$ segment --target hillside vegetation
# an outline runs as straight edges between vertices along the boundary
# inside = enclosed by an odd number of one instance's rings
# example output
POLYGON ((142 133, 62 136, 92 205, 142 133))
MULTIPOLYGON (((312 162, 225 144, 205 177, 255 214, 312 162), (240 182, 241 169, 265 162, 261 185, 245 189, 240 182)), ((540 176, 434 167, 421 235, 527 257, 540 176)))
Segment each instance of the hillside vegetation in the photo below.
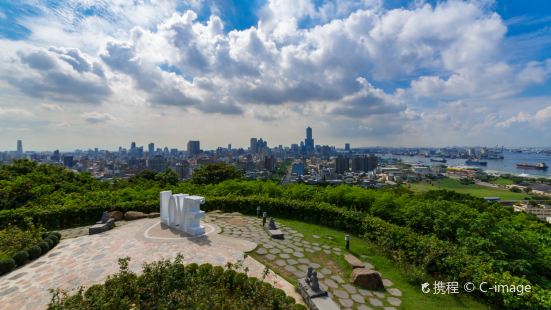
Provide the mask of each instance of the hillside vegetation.
POLYGON ((23 223, 28 216, 36 223, 51 228, 90 223, 99 218, 104 210, 133 210, 158 211, 159 190, 168 190, 207 196, 206 210, 217 209, 254 214, 258 205, 273 215, 324 225, 362 236, 386 249, 387 255, 396 261, 409 264, 446 281, 485 281, 504 284, 532 284, 532 292, 522 296, 494 293, 479 296, 494 304, 513 309, 551 309, 551 229, 548 225, 527 214, 519 213, 476 197, 451 191, 433 191, 414 193, 405 189, 391 190, 368 190, 351 186, 321 187, 297 184, 281 186, 269 181, 247 181, 232 179, 212 184, 198 184, 194 182, 179 182, 171 172, 159 173, 145 172, 128 180, 98 181, 85 174, 75 174, 62 168, 25 161, 17 161, 13 165, 0 167, 0 226, 23 223))

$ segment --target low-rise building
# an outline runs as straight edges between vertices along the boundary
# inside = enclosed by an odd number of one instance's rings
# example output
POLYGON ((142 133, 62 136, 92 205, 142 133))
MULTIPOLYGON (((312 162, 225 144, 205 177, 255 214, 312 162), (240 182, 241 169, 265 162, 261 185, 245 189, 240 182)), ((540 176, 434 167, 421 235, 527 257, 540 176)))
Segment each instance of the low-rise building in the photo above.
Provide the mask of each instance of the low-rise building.
POLYGON ((541 220, 546 221, 548 217, 549 219, 551 216, 551 206, 547 206, 540 204, 536 205, 532 205, 528 203, 523 203, 521 204, 517 204, 513 206, 515 212, 525 212, 530 214, 534 214, 536 216, 541 220))

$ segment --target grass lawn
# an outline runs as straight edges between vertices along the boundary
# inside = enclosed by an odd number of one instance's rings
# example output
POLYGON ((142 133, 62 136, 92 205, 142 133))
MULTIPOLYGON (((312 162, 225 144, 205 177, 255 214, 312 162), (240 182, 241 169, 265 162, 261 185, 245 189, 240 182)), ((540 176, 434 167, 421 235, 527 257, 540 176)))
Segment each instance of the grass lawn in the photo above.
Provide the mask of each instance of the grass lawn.
MULTIPOLYGON (((403 294, 400 298, 402 302, 400 309, 489 309, 491 308, 465 294, 449 295, 435 295, 431 293, 423 294, 419 285, 408 282, 405 273, 402 268, 398 267, 394 262, 382 255, 376 246, 369 242, 351 235, 350 252, 363 260, 372 263, 376 270, 382 273, 383 277, 389 279, 393 282, 395 287, 401 290, 403 294)), ((330 228, 291 220, 278 219, 277 221, 290 227, 304 234, 304 240, 320 243, 321 245, 326 244, 332 247, 341 247, 345 253, 344 244, 344 233, 330 228), (319 239, 313 238, 312 235, 319 235, 319 239)), ((330 255, 334 257, 330 260, 339 266, 332 266, 341 270, 348 276, 351 271, 351 267, 347 264, 342 256, 338 257, 330 255)), ((430 283, 434 282, 431 278, 427 277, 426 281, 430 283)), ((322 251, 321 255, 327 256, 322 251)))
POLYGON ((436 180, 430 184, 424 181, 416 183, 409 184, 408 188, 416 192, 423 191, 443 189, 456 191, 460 193, 470 194, 476 197, 484 198, 485 197, 499 197, 503 200, 522 200, 529 195, 522 193, 515 193, 505 189, 498 188, 494 188, 473 184, 466 185, 462 184, 458 180, 447 178, 436 180))
POLYGON ((493 181, 490 182, 492 183, 503 186, 508 185, 514 184, 513 180, 505 178, 500 177, 493 181))

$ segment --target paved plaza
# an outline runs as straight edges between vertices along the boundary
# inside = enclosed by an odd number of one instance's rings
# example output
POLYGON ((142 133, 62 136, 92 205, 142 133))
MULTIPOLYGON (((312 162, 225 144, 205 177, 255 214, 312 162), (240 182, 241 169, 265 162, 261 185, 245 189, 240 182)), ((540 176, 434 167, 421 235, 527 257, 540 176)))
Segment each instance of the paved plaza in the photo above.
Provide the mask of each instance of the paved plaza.
MULTIPOLYGON (((183 255, 185 263, 207 263, 224 266, 229 262, 243 261, 243 266, 249 269, 249 275, 261 278, 265 266, 251 258, 243 259, 243 253, 253 250, 257 246, 254 242, 218 234, 220 230, 215 224, 206 223, 207 236, 199 237, 190 237, 162 228, 159 224, 159 218, 132 221, 102 234, 81 236, 62 240, 57 246, 41 257, 20 268, 0 277, 0 305, 2 310, 13 309, 45 309, 51 297, 49 290, 53 288, 72 289, 104 282, 107 276, 118 271, 117 258, 132 257, 129 266, 131 270, 138 272, 144 263, 165 259, 174 259, 179 252, 183 255)), ((282 289, 297 299, 301 297, 294 291, 293 285, 271 272, 265 280, 273 285, 282 289)), ((74 230, 70 233, 75 234, 74 230)))
MULTIPOLYGON (((233 213, 210 212, 204 220, 207 236, 193 237, 160 225, 159 218, 145 219, 121 223, 114 229, 98 235, 84 235, 86 230, 82 228, 68 230, 63 234, 72 238, 63 238, 57 246, 46 254, 22 267, 0 277, 0 304, 3 309, 45 309, 51 297, 49 289, 58 288, 73 290, 79 287, 104 282, 107 276, 118 271, 117 258, 131 257, 129 268, 138 273, 144 263, 165 259, 174 259, 179 252, 183 255, 185 263, 207 263, 224 266, 229 262, 235 263, 242 262, 242 268, 247 268, 250 276, 262 278, 266 265, 285 275, 294 279, 305 276, 308 266, 315 267, 320 279, 320 286, 328 291, 331 297, 344 309, 396 309, 401 305, 401 291, 393 286, 392 280, 383 279, 387 292, 371 291, 360 289, 350 284, 326 258, 333 254, 344 255, 340 248, 305 240, 302 234, 288 227, 280 226, 285 235, 285 240, 271 239, 263 229, 261 219, 233 213), (252 251, 261 262, 243 254, 252 251)), ((303 302, 292 284, 270 271, 265 278, 266 281, 283 290, 298 301, 303 302)))

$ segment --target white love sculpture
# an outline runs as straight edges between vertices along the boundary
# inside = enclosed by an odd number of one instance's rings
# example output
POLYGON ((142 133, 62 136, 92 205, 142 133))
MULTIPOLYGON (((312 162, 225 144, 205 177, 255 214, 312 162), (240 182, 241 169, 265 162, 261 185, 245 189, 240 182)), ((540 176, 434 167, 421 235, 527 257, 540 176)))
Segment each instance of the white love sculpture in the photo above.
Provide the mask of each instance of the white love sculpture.
POLYGON ((204 217, 205 212, 200 210, 200 205, 205 201, 204 197, 185 194, 175 194, 173 195, 171 191, 162 191, 160 194, 160 217, 161 223, 167 225, 172 228, 176 229, 195 236, 202 235, 205 233, 204 226, 200 226, 200 220, 204 217))

